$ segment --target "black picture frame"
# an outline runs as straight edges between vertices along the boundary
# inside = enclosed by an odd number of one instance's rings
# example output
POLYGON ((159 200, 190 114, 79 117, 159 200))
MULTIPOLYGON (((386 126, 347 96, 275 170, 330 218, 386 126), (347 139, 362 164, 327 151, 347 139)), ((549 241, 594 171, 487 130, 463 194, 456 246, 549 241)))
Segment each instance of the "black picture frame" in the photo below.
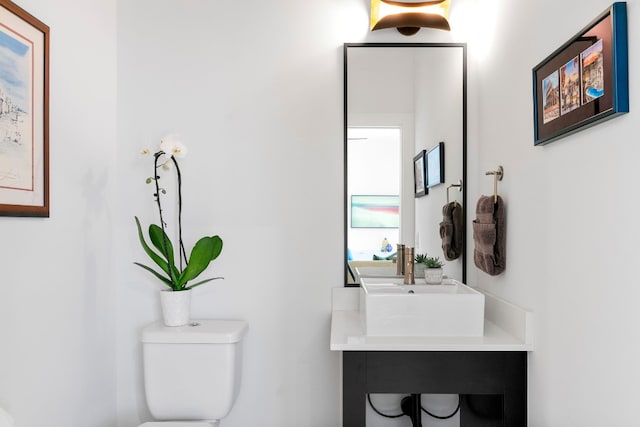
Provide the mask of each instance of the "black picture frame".
POLYGON ((443 184, 445 181, 445 173, 444 150, 444 142, 440 142, 435 146, 426 152, 426 178, 427 188, 431 188, 437 185, 443 184))
POLYGON ((414 166, 413 170, 414 172, 414 194, 415 198, 423 197, 428 194, 428 189, 426 185, 426 150, 422 150, 415 156, 413 160, 414 166))
POLYGON ((534 138, 534 145, 543 145, 629 111, 628 74, 628 47, 626 2, 615 2, 567 42, 533 68, 534 138))

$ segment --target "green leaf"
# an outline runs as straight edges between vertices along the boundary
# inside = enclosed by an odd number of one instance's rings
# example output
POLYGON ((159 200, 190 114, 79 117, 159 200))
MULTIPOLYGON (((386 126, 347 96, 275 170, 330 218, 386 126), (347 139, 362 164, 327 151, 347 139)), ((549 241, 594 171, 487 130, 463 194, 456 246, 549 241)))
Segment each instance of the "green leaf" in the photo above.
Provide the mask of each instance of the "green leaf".
POLYGON ((156 271, 149 267, 140 263, 136 262, 134 262, 134 264, 148 271, 154 275, 168 286, 172 288, 173 290, 173 287, 171 281, 156 271))
POLYGON ((164 256, 172 270, 171 277, 174 282, 177 281, 180 274, 175 264, 173 244, 166 233, 164 233, 161 227, 155 224, 151 224, 149 227, 149 235, 152 243, 164 256))
POLYGON ((191 252, 188 264, 180 276, 179 280, 179 284, 182 285, 195 278, 204 271, 213 260, 218 257, 222 250, 223 241, 219 236, 214 236, 212 237, 203 237, 197 242, 191 252))
POLYGON ((139 239, 142 246, 144 250, 151 259, 168 275, 170 275, 168 263, 159 255, 152 250, 147 244, 144 238, 139 220, 136 216, 135 218, 136 224, 137 226, 139 239))
POLYGON ((185 286, 184 289, 191 289, 195 287, 209 282, 214 280, 225 279, 222 277, 217 277, 213 278, 210 278, 196 283, 188 286, 185 286))
POLYGON ((223 242, 221 238, 217 235, 211 237, 212 240, 214 244, 214 249, 211 260, 212 261, 214 260, 221 254, 223 246, 223 242))
POLYGON ((155 224, 151 224, 149 227, 149 234, 151 241, 156 248, 171 262, 173 258, 173 245, 166 233, 164 233, 161 227, 155 224), (165 241, 166 243, 166 249, 165 246, 165 241), (165 240, 163 238, 163 234, 164 236, 165 240))

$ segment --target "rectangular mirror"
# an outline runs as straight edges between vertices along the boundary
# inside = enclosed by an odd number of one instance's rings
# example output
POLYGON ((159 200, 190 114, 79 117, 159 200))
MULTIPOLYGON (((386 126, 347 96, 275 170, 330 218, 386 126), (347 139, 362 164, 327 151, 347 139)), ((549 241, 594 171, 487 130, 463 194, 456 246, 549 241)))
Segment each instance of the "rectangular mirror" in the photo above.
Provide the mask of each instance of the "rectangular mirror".
MULTIPOLYGON (((466 279, 466 186, 466 45, 453 43, 360 43, 344 45, 344 145, 345 167, 345 286, 359 286, 357 270, 375 267, 375 271, 395 270, 396 265, 393 261, 398 243, 415 248, 415 252, 445 259, 439 225, 443 220, 443 209, 448 200, 459 202, 462 207, 462 248, 459 258, 445 261, 445 274, 464 283, 466 279), (429 152, 439 148, 444 154, 440 167, 444 170, 443 184, 429 185, 424 196, 416 199, 414 177, 414 156, 424 150, 429 152), (460 182, 462 187, 449 187, 460 182)), ((416 277, 416 283, 422 283, 422 277, 416 277)))

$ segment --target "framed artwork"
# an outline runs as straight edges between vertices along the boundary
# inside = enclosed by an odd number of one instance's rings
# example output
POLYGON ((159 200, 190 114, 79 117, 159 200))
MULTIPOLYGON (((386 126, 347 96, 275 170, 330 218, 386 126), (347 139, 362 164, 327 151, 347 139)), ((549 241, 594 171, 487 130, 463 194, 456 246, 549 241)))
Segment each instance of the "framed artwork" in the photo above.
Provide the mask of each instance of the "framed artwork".
POLYGON ((444 142, 440 142, 434 147, 429 150, 426 155, 427 160, 426 161, 427 166, 426 170, 427 180, 427 189, 445 182, 444 146, 444 142))
POLYGON ((397 195, 351 195, 351 228, 399 228, 400 218, 400 197, 397 195))
POLYGON ((428 194, 428 190, 426 184, 426 150, 422 150, 421 152, 414 157, 414 194, 416 198, 424 196, 428 194))
POLYGON ((534 138, 534 145, 542 145, 629 111, 628 78, 628 54, 626 2, 616 2, 562 46, 533 68, 534 138))
POLYGON ((0 0, 0 215, 4 216, 49 217, 49 27, 9 0, 0 0))

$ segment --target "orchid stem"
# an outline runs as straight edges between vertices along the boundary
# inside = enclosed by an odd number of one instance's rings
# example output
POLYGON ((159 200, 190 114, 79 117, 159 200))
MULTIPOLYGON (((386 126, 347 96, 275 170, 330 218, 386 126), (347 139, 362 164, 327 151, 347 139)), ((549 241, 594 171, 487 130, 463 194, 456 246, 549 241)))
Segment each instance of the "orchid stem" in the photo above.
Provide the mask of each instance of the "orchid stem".
POLYGON ((178 163, 174 157, 172 157, 173 162, 176 168, 177 177, 178 185, 178 220, 179 244, 180 272, 183 268, 183 261, 186 265, 187 260, 186 253, 183 242, 182 237, 182 223, 181 219, 182 213, 182 203, 181 180, 181 172, 178 163))
MULTIPOLYGON (((160 225, 162 230, 163 246, 165 254, 169 254, 168 245, 165 227, 165 222, 163 216, 163 212, 161 204, 160 189, 158 181, 159 180, 158 169, 158 160, 164 153, 162 150, 154 154, 154 178, 156 191, 155 195, 160 219, 160 225)), ((176 290, 177 284, 174 282, 173 275, 171 272, 172 265, 169 259, 166 260, 169 264, 169 279, 171 282, 173 290, 176 290)), ((181 244, 181 238, 180 241, 181 244)))

